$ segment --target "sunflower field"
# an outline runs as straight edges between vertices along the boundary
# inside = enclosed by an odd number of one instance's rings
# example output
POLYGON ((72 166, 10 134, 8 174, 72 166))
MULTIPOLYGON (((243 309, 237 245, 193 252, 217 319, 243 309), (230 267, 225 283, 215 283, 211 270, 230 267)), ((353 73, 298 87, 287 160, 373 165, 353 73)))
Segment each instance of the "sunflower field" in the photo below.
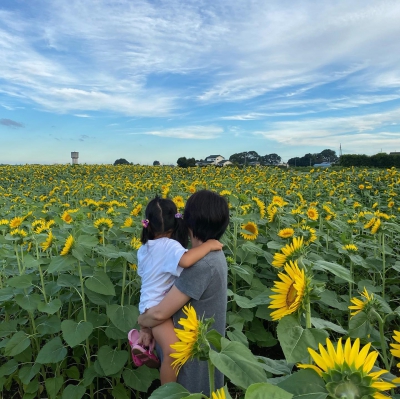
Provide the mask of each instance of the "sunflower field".
POLYGON ((83 398, 208 398, 203 394, 191 394, 178 384, 172 383, 159 387, 157 371, 144 367, 135 368, 130 358, 127 332, 137 326, 140 280, 136 274, 137 251, 140 246, 141 221, 146 204, 156 195, 172 199, 181 212, 190 194, 202 189, 214 190, 226 198, 231 212, 230 225, 222 240, 229 268, 228 305, 226 337, 218 336, 209 320, 198 320, 192 309, 186 310, 202 357, 226 375, 226 387, 212 392, 212 399, 300 398, 305 399, 343 398, 361 399, 396 397, 400 383, 400 277, 400 204, 398 200, 400 175, 396 169, 324 169, 284 170, 266 167, 230 168, 184 168, 139 166, 33 165, 31 166, 0 166, 0 391, 3 398, 23 398, 78 399, 83 398))

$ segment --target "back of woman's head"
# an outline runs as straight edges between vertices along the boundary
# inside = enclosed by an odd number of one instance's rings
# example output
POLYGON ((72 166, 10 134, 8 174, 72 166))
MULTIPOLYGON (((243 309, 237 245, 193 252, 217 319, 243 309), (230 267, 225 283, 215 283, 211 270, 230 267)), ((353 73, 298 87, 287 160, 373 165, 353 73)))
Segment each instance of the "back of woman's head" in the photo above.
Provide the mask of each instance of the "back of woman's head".
POLYGON ((204 242, 210 239, 220 239, 224 233, 229 223, 229 210, 227 202, 223 197, 216 193, 208 190, 200 190, 189 197, 186 203, 184 214, 186 226, 193 231, 193 236, 204 242))
POLYGON ((156 197, 148 203, 145 212, 145 223, 148 227, 143 226, 141 238, 141 241, 144 245, 148 240, 152 240, 159 236, 162 236, 171 233, 170 239, 171 238, 181 243, 182 246, 187 247, 188 243, 188 230, 182 219, 182 216, 178 213, 176 205, 172 200, 156 197))

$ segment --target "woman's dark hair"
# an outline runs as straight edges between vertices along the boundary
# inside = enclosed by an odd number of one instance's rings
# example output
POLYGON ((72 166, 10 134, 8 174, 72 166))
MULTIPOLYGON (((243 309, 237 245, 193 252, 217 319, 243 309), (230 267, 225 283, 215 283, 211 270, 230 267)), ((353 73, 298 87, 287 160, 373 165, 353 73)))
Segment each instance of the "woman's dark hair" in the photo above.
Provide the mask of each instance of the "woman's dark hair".
POLYGON ((148 203, 145 212, 145 217, 149 222, 147 227, 143 227, 141 237, 142 244, 146 244, 148 240, 153 240, 157 236, 171 232, 171 238, 179 242, 185 249, 188 245, 188 230, 182 218, 176 217, 178 212, 175 204, 172 200, 156 197, 148 203))
POLYGON ((187 227, 193 232, 193 236, 204 242, 210 239, 220 239, 224 233, 229 223, 229 210, 227 202, 225 198, 214 192, 207 190, 202 190, 193 194, 187 201, 184 213, 184 220, 187 227))

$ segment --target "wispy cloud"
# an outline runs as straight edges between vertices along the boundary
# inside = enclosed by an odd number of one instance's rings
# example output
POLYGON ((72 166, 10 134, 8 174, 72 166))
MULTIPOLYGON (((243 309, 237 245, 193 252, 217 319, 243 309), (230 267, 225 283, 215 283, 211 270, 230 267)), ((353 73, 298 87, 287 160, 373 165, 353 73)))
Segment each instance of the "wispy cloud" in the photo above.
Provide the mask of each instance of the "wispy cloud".
POLYGON ((286 121, 271 123, 265 131, 255 131, 254 135, 261 136, 267 139, 290 147, 295 146, 302 146, 332 148, 339 148, 340 143, 346 147, 348 151, 355 153, 364 152, 370 154, 376 153, 378 148, 384 147, 386 151, 391 151, 394 146, 400 149, 400 132, 390 132, 391 127, 396 127, 400 119, 400 107, 391 111, 371 114, 345 117, 309 118, 303 120, 291 121, 286 121))
POLYGON ((15 128, 23 128, 24 126, 23 124, 10 119, 0 119, 0 124, 8 127, 15 128))
POLYGON ((173 128, 158 130, 147 131, 139 134, 142 134, 156 136, 168 138, 187 139, 202 140, 208 140, 217 138, 223 133, 223 129, 219 127, 211 126, 188 126, 183 128, 173 128))
POLYGON ((75 117, 84 118, 90 118, 91 116, 87 114, 74 114, 75 117))
POLYGON ((114 2, 88 0, 84 2, 72 0, 68 2, 43 2, 47 7, 30 6, 30 11, 36 18, 27 18, 19 11, 0 11, 0 49, 3 55, 0 64, 3 79, 8 83, 10 89, 52 111, 105 110, 131 115, 150 115, 156 111, 164 116, 179 106, 177 99, 183 95, 206 103, 247 100, 278 91, 287 90, 286 96, 298 96, 333 82, 342 82, 343 86, 354 85, 363 90, 393 89, 400 87, 400 74, 397 69, 400 57, 394 37, 400 37, 400 3, 382 1, 378 8, 375 3, 360 1, 316 4, 310 0, 299 3, 291 12, 287 1, 275 2, 239 0, 234 4, 226 0, 214 4, 204 0, 194 3, 177 0, 163 4, 142 0, 114 2), (160 81, 154 86, 156 74, 174 74, 178 76, 196 76, 198 82, 185 87, 168 88, 160 81))

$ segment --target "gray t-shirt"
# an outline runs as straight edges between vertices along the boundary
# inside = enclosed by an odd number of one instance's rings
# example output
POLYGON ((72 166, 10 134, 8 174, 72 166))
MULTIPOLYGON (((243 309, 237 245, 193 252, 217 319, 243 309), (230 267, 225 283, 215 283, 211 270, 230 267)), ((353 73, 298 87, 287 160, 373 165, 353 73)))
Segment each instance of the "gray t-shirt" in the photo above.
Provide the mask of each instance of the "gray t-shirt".
MULTIPOLYGON (((225 336, 227 301, 227 265, 225 257, 222 251, 215 251, 208 254, 194 265, 184 270, 175 282, 175 286, 183 293, 192 298, 188 303, 192 305, 196 311, 198 318, 209 318, 214 317, 215 322, 211 328, 215 329, 223 336, 225 336)), ((201 393, 210 396, 209 387, 208 366, 206 361, 190 360, 181 369, 179 373, 177 382, 183 386, 191 393, 201 393)), ((216 369, 215 376, 215 390, 224 386, 223 374, 216 369)), ((182 325, 177 324, 180 318, 187 318, 181 309, 173 315, 173 321, 176 328, 182 328, 182 325)))

